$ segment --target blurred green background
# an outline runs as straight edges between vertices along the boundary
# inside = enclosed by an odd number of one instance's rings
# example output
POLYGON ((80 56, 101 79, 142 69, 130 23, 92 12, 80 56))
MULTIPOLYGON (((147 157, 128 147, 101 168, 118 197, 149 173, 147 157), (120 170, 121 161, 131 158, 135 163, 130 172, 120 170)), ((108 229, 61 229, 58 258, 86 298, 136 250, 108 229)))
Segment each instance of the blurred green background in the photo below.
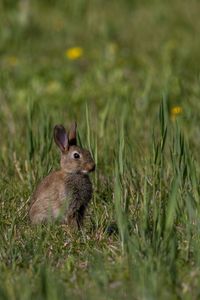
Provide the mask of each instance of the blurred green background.
POLYGON ((142 1, 120 0, 116 1, 80 0, 70 1, 24 0, 18 1, 0 0, 0 143, 1 147, 0 156, 1 171, 0 188, 0 224, 1 228, 0 273, 0 299, 65 299, 73 297, 79 299, 198 299, 200 292, 198 284, 200 276, 199 267, 199 155, 200 133, 199 129, 200 115, 200 2, 196 0, 142 1), (74 119, 78 121, 79 135, 82 143, 91 150, 97 163, 97 171, 92 178, 95 190, 84 233, 72 233, 58 224, 31 229, 27 215, 29 197, 39 180, 59 165, 59 154, 52 142, 52 128, 57 123, 63 123, 67 128, 74 119), (114 232, 110 237, 107 231, 114 232), (117 223, 119 233, 115 230, 117 223))
POLYGON ((26 104, 29 98, 44 105, 49 113, 54 109, 61 112, 66 111, 66 118, 80 117, 87 101, 90 111, 95 112, 97 119, 108 101, 121 107, 121 102, 132 102, 132 109, 131 114, 137 129, 141 128, 139 118, 148 129, 150 125, 147 119, 153 118, 157 112, 159 104, 164 94, 167 96, 172 106, 182 105, 185 113, 185 121, 190 123, 190 129, 192 120, 197 121, 198 117, 194 112, 198 110, 199 84, 199 5, 198 1, 75 1, 27 1, 1 1, 0 11, 1 15, 1 87, 2 99, 16 111, 20 111, 23 117, 26 113, 26 104), (81 47, 83 51, 82 56, 74 60, 70 60, 65 54, 68 48, 81 47), (151 117, 146 118, 147 111, 151 117))

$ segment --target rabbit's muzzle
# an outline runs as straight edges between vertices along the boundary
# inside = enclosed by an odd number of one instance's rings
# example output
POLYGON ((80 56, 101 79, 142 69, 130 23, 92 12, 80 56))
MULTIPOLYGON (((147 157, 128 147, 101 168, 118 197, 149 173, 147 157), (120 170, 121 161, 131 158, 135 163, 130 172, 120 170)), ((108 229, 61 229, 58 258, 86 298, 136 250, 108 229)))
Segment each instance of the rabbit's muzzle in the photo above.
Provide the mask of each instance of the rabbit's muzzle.
POLYGON ((86 165, 84 169, 84 173, 87 173, 95 171, 95 163, 90 163, 86 164, 86 165))

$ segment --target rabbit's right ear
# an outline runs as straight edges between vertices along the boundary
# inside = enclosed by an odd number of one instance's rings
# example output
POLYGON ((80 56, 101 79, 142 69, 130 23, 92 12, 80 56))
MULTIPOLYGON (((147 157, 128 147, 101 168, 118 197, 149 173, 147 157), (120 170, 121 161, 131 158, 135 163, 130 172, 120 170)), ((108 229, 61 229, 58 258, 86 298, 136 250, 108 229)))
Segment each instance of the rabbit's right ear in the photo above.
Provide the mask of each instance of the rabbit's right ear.
POLYGON ((54 128, 54 138, 55 142, 63 153, 67 152, 69 148, 69 143, 66 131, 64 127, 62 126, 64 125, 56 125, 54 128))
POLYGON ((77 126, 76 122, 73 122, 69 131, 68 137, 70 146, 75 145, 77 145, 77 141, 76 136, 77 135, 76 130, 77 126))

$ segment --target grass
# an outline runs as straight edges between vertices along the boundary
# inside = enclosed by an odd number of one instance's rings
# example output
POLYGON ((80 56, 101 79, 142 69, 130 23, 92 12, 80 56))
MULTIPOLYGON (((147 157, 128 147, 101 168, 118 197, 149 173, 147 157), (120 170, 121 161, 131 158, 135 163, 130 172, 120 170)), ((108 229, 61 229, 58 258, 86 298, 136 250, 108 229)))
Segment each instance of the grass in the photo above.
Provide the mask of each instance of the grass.
POLYGON ((200 4, 197 0, 187 1, 96 1, 16 1, 9 0, 0 2, 0 104, 1 145, 0 158, 1 171, 0 184, 0 299, 198 299, 200 295, 199 281, 200 277, 200 203, 199 116, 200 102, 199 68, 200 62, 199 47, 200 23, 199 14, 200 4), (59 166, 59 154, 52 138, 52 128, 57 122, 68 126, 75 118, 78 122, 79 142, 92 151, 98 168, 92 176, 94 191, 93 200, 88 210, 84 231, 74 232, 59 224, 53 224, 31 227, 27 214, 30 196, 39 180, 59 166), (83 51, 74 61, 67 57, 66 50, 79 46, 83 51))

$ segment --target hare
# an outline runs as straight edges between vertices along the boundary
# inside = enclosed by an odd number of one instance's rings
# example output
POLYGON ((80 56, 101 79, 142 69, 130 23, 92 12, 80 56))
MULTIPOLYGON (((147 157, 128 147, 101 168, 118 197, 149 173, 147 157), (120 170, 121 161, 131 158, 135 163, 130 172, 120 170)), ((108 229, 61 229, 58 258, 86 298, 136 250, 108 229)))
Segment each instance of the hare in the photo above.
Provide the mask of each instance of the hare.
POLYGON ((65 129, 62 125, 56 125, 54 128, 54 139, 61 152, 60 170, 51 172, 48 176, 43 179, 38 186, 32 196, 29 212, 29 216, 32 224, 38 224, 47 221, 59 220, 64 223, 80 228, 83 224, 85 210, 92 196, 92 185, 88 175, 88 173, 95 170, 95 163, 89 151, 78 146, 77 147, 76 130, 76 123, 73 123, 68 135, 65 129))

